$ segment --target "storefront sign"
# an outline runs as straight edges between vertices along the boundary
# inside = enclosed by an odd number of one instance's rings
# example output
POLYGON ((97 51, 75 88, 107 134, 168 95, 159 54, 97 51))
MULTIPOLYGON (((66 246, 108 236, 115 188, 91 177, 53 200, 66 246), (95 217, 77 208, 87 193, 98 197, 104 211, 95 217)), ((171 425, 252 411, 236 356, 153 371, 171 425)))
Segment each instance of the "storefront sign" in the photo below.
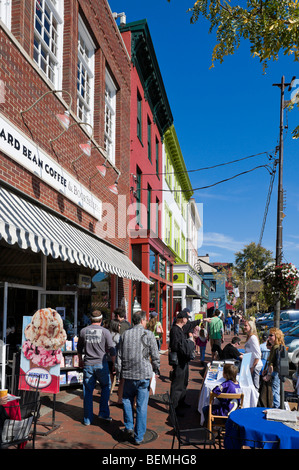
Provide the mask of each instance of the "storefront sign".
POLYGON ((174 273, 173 278, 173 282, 176 283, 185 283, 185 273, 174 273))
POLYGON ((56 162, 33 142, 7 120, 0 114, 0 150, 10 157, 36 176, 93 216, 98 220, 101 220, 102 214, 102 202, 68 173, 63 167, 56 162))
POLYGON ((54 393, 58 393, 60 388, 60 364, 62 357, 61 347, 65 344, 66 335, 60 315, 53 309, 48 308, 39 310, 32 316, 23 316, 22 346, 20 368, 20 374, 26 374, 25 382, 22 383, 22 389, 30 389, 31 383, 34 377, 39 377, 39 389, 44 392, 54 393))

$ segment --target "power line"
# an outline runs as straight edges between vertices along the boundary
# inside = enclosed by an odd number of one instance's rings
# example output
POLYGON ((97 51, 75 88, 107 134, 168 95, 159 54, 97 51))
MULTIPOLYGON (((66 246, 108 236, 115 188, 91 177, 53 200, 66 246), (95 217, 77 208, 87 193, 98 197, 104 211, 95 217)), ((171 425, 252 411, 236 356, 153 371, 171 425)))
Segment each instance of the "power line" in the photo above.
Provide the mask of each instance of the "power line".
POLYGON ((151 173, 142 173, 143 176, 170 175, 175 174, 177 175, 181 174, 197 172, 212 169, 219 167, 228 165, 252 158, 262 155, 267 155, 269 159, 269 154, 273 151, 269 152, 265 151, 260 153, 259 153, 237 159, 227 162, 221 163, 216 165, 189 170, 185 170, 177 172, 171 172, 151 173))
MULTIPOLYGON (((151 188, 152 191, 171 192, 177 192, 188 193, 209 188, 225 182, 229 181, 245 174, 247 174, 260 168, 266 168, 269 173, 270 173, 269 169, 269 165, 261 165, 246 171, 237 174, 231 177, 222 180, 217 182, 210 185, 205 186, 197 188, 187 189, 188 190, 179 189, 181 190, 173 189, 163 189, 161 188, 157 189, 151 188)), ((139 188, 144 191, 148 191, 148 188, 139 188)))
POLYGON ((258 245, 261 245, 265 227, 267 217, 272 193, 275 176, 276 171, 276 167, 278 163, 278 160, 275 160, 273 170, 270 181, 268 193, 265 210, 263 220, 260 236, 258 245))

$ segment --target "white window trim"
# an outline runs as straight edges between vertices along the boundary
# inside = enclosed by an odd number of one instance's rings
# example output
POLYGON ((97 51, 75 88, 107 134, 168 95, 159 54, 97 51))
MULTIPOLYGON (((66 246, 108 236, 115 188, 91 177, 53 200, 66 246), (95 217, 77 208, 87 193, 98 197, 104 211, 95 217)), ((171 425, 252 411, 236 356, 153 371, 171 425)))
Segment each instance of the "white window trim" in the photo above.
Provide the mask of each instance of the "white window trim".
MULTIPOLYGON (((87 122, 93 127, 94 115, 94 74, 95 52, 95 45, 81 17, 79 15, 78 22, 78 35, 80 35, 86 46, 89 52, 89 57, 87 58, 83 55, 79 49, 79 36, 78 39, 78 61, 80 61, 86 70, 89 77, 90 93, 90 102, 88 103, 81 97, 77 88, 77 100, 81 99, 87 111, 87 122)), ((91 134, 91 128, 90 130, 89 125, 86 130, 91 134)), ((78 100, 77 102, 77 116, 78 114, 78 100)))
POLYGON ((116 129, 116 93, 117 89, 107 69, 106 68, 105 81, 105 128, 104 132, 105 140, 105 148, 107 152, 109 160, 115 165, 115 151, 116 129), (106 106, 108 107, 112 115, 112 122, 111 131, 112 137, 110 138, 106 133, 106 106), (111 98, 110 102, 107 101, 106 96, 106 87, 108 87, 111 93, 111 98), (107 150, 107 138, 110 144, 107 150))
MULTIPOLYGON (((51 0, 45 0, 46 5, 51 11, 54 17, 57 22, 57 34, 58 38, 57 43, 57 55, 55 56, 48 47, 45 43, 43 39, 35 28, 35 24, 36 4, 39 0, 35 0, 34 9, 34 39, 36 35, 37 36, 42 45, 46 48, 52 58, 56 62, 55 69, 55 78, 53 83, 42 69, 38 63, 37 65, 41 71, 54 86, 54 87, 58 89, 62 87, 62 74, 63 66, 62 68, 63 54, 63 25, 64 5, 64 1, 62 0, 57 1, 57 10, 51 0)), ((34 60, 35 64, 37 62, 34 60)))
POLYGON ((1 21, 5 24, 8 29, 11 30, 11 22, 12 4, 12 0, 0 0, 0 17, 1 21))

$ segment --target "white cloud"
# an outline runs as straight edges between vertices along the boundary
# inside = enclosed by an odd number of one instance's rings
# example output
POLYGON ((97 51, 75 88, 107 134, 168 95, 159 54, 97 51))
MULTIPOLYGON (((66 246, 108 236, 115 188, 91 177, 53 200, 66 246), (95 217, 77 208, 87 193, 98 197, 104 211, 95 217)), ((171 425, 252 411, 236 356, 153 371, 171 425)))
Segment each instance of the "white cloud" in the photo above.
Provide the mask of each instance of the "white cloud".
POLYGON ((218 247, 219 248, 234 252, 234 253, 238 251, 243 250, 245 245, 251 243, 248 241, 239 241, 235 240, 230 236, 223 234, 215 232, 208 232, 203 234, 203 247, 208 246, 218 247))

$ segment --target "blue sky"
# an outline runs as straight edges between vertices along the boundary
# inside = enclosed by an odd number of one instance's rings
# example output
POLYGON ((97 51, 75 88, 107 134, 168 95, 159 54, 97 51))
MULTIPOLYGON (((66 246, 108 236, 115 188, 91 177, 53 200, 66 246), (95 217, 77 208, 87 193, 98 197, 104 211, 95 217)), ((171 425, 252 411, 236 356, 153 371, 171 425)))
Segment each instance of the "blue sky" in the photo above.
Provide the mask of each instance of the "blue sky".
MULTIPOLYGON (((215 42, 214 34, 209 34, 209 24, 203 18, 192 26, 187 9, 193 5, 192 0, 138 0, 111 0, 109 4, 113 12, 125 12, 127 23, 143 19, 147 19, 156 54, 174 119, 174 124, 187 169, 192 170, 227 162, 266 152, 262 155, 210 170, 188 172, 193 188, 207 186, 240 173, 270 163, 267 155, 272 155, 279 142, 280 89, 272 83, 280 83, 283 75, 286 82, 290 82, 293 76, 297 76, 299 88, 299 64, 294 62, 292 56, 281 55, 278 61, 270 62, 265 75, 259 60, 250 56, 249 44, 244 42, 235 54, 224 59, 223 63, 216 62, 214 68, 210 68, 212 52, 215 42)), ((198 251, 200 255, 209 253, 211 262, 235 262, 235 253, 251 242, 259 243, 271 175, 263 168, 207 189, 196 190, 193 197, 203 208, 203 243, 198 251)), ((292 139, 291 131, 299 124, 299 113, 297 108, 285 115, 285 122, 288 126, 284 135, 283 184, 286 196, 285 217, 283 221, 283 262, 293 262, 299 269, 299 185, 299 141, 292 139)), ((272 251, 275 258, 278 171, 277 171, 261 245, 272 251)), ((285 100, 290 99, 290 92, 286 91, 285 100)))

